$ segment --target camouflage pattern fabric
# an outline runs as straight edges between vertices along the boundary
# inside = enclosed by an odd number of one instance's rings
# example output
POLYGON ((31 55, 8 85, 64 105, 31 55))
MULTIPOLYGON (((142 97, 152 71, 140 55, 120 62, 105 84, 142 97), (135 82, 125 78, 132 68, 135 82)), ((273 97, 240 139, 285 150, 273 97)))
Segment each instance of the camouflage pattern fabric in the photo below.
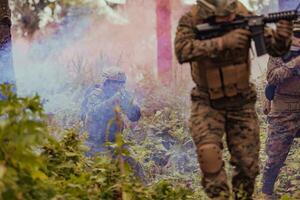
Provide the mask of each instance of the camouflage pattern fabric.
MULTIPOLYGON (((256 113, 254 107, 256 100, 256 93, 252 91, 244 93, 237 97, 231 98, 221 101, 210 101, 206 91, 194 88, 191 95, 192 101, 192 108, 190 122, 190 130, 196 146, 198 155, 200 155, 199 149, 200 149, 202 145, 209 143, 217 144, 221 149, 223 148, 222 139, 225 133, 227 143, 231 156, 230 163, 235 166, 235 170, 232 181, 234 194, 242 194, 235 199, 251 199, 254 188, 255 179, 259 172, 258 163, 260 141, 259 140, 259 128, 256 113)), ((207 194, 211 198, 227 199, 230 194, 226 173, 223 166, 216 174, 203 174, 202 184, 207 194)))
MULTIPOLYGON (((203 157, 209 158, 209 156, 203 156, 203 150, 209 149, 214 155, 214 162, 223 162, 219 158, 220 152, 214 153, 213 148, 217 147, 222 150, 222 137, 226 134, 226 140, 231 156, 231 163, 235 168, 235 172, 232 179, 233 191, 236 195, 236 199, 252 199, 255 179, 258 173, 259 131, 258 122, 254 106, 256 99, 256 92, 253 86, 249 82, 250 71, 249 48, 232 50, 228 49, 221 49, 216 38, 205 40, 198 40, 197 35, 196 26, 205 23, 209 17, 214 17, 206 13, 205 15, 204 9, 198 4, 193 7, 189 12, 181 17, 177 29, 175 40, 175 52, 179 63, 190 63, 192 78, 196 85, 192 92, 192 108, 190 122, 190 128, 197 150, 198 158, 202 172, 202 183, 208 196, 215 199, 228 199, 230 192, 225 171, 223 166, 215 173, 204 173, 203 169, 209 165, 203 161, 203 157), (230 97, 226 96, 213 101, 209 94, 207 73, 209 69, 221 68, 233 65, 236 64, 242 64, 246 66, 243 72, 247 72, 247 76, 242 79, 248 81, 246 89, 239 90, 237 95, 230 97)), ((267 50, 270 55, 275 56, 283 56, 289 49, 292 40, 286 39, 278 39, 277 32, 267 27, 264 34, 267 50)), ((252 14, 239 2, 238 3, 236 12, 238 16, 248 16, 252 14)), ((238 71, 233 77, 241 75, 238 71)), ((209 171, 209 167, 205 168, 209 171)))
POLYGON ((87 141, 88 145, 91 149, 88 155, 92 155, 98 152, 104 151, 106 149, 104 146, 105 142, 114 142, 116 133, 122 131, 123 127, 123 124, 118 124, 115 120, 116 115, 115 111, 116 107, 120 106, 121 110, 127 116, 130 121, 138 121, 141 115, 140 108, 136 105, 132 104, 131 100, 132 98, 124 88, 122 93, 116 91, 110 94, 105 93, 102 88, 95 88, 92 90, 91 88, 89 93, 85 98, 83 102, 81 114, 84 121, 84 125, 89 135, 87 141))
MULTIPOLYGON (((121 113, 125 114, 129 120, 134 122, 139 120, 141 116, 140 108, 136 105, 132 103, 132 97, 123 87, 118 91, 111 91, 104 88, 104 86, 98 85, 87 89, 84 99, 81 106, 81 117, 84 123, 84 128, 88 133, 87 144, 90 148, 90 151, 86 155, 91 156, 97 153, 104 151, 108 153, 111 153, 109 148, 105 146, 105 142, 114 142, 115 140, 116 134, 122 132, 124 128, 124 124, 121 118, 121 113), (116 112, 116 109, 120 111, 116 112)), ((127 156, 123 156, 124 161, 128 163, 133 170, 136 176, 146 183, 146 180, 143 168, 134 158, 127 156)), ((128 146, 123 148, 129 148, 128 146)))
MULTIPOLYGON (((179 21, 176 34, 175 43, 175 52, 179 62, 182 63, 186 62, 197 61, 198 65, 197 66, 209 65, 214 66, 215 64, 210 59, 208 63, 206 58, 211 58, 220 57, 217 55, 222 55, 223 58, 225 54, 219 54, 217 42, 214 39, 201 41, 197 39, 196 25, 205 23, 205 19, 210 16, 201 16, 201 10, 203 10, 199 6, 195 5, 190 12, 186 13, 179 21), (206 59, 198 59, 205 57, 206 59)), ((289 49, 292 40, 281 40, 275 39, 276 32, 270 28, 266 28, 264 32, 267 49, 269 54, 273 56, 281 56, 285 54, 289 49)), ((238 15, 247 16, 252 15, 239 1, 237 12, 238 15)), ((245 52, 241 51, 236 51, 233 58, 236 59, 240 59, 238 55, 245 52)), ((247 55, 242 57, 244 58, 248 56, 247 55)), ((248 54, 248 51, 245 53, 248 54)))
POLYGON ((266 142, 266 152, 268 157, 264 168, 263 179, 263 187, 262 189, 263 193, 271 195, 274 189, 274 185, 289 152, 291 146, 295 137, 299 137, 300 131, 300 101, 299 85, 300 83, 300 76, 293 75, 292 70, 300 66, 293 65, 293 59, 285 63, 282 58, 275 58, 271 57, 268 64, 267 78, 268 82, 277 86, 274 99, 271 104, 271 111, 268 116, 268 134, 266 142), (296 105, 298 106, 291 106, 296 105))
POLYGON ((281 167, 283 166, 292 144, 295 137, 299 134, 300 128, 300 112, 298 113, 270 113, 268 117, 268 124, 269 122, 268 131, 268 136, 266 142, 266 151, 268 158, 265 165, 264 169, 263 178, 263 187, 262 191, 267 194, 272 194, 274 189, 274 185, 278 176, 280 172, 281 167))
MULTIPOLYGON (((293 72, 295 70, 300 69, 300 66, 297 66, 294 62, 296 58, 293 59, 287 62, 284 62, 282 58, 278 57, 277 58, 273 57, 270 57, 268 64, 267 74, 267 78, 268 84, 272 84, 277 86, 276 93, 279 94, 287 96, 300 96, 299 83, 300 85, 300 76, 295 76, 293 72)), ((299 55, 300 57, 300 53, 299 51, 299 55)))

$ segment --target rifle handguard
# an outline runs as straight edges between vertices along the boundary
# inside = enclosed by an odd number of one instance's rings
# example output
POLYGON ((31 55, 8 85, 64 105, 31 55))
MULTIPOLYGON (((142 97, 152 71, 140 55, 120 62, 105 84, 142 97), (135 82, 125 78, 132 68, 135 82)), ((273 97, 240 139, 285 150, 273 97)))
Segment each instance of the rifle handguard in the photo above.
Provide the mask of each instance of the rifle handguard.
POLYGON ((298 11, 297 10, 293 10, 291 11, 287 11, 272 13, 268 14, 268 16, 266 16, 264 20, 266 24, 267 23, 273 23, 277 22, 281 20, 285 20, 290 21, 297 20, 299 15, 298 11))

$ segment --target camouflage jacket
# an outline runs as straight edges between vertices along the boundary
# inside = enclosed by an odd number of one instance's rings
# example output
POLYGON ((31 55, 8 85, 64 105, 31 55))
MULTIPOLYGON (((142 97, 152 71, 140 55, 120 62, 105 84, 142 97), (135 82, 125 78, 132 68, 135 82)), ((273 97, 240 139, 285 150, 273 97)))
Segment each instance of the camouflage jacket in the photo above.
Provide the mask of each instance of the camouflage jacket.
POLYGON ((284 62, 282 58, 280 58, 270 57, 268 64, 267 74, 267 78, 268 84, 275 85, 276 85, 276 94, 278 94, 288 96, 299 96, 300 98, 300 76, 295 76, 293 72, 294 68, 300 68, 300 66, 295 66, 294 59, 297 59, 295 58, 293 59, 288 62, 284 62))
POLYGON ((108 95, 100 88, 95 88, 88 93, 83 102, 81 114, 82 114, 86 128, 89 129, 89 127, 96 127, 94 129, 95 133, 88 133, 92 134, 102 135, 101 136, 103 143, 107 139, 110 141, 114 141, 116 132, 124 127, 117 127, 120 126, 114 119, 117 117, 115 111, 116 107, 120 107, 122 112, 127 116, 130 121, 138 121, 141 116, 140 108, 136 105, 132 103, 132 99, 131 95, 129 95, 127 91, 123 91, 124 96, 118 95, 108 95), (108 136, 106 139, 104 138, 108 136))

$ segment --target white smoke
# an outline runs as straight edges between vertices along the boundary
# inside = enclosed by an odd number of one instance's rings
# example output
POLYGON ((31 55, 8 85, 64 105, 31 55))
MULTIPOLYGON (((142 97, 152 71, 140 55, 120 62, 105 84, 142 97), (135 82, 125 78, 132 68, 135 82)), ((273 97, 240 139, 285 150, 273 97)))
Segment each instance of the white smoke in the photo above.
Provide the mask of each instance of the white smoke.
POLYGON ((115 24, 124 24, 128 23, 128 20, 123 17, 125 16, 122 16, 111 7, 110 8, 109 3, 120 4, 124 4, 127 2, 124 0, 87 0, 88 4, 89 4, 94 8, 96 8, 98 14, 106 16, 108 20, 115 24))
MULTIPOLYGON (((118 35, 124 35, 127 28, 122 25, 127 22, 127 19, 121 15, 118 9, 113 10, 106 1, 100 0, 90 2, 93 0, 86 0, 86 7, 75 8, 71 8, 64 20, 54 27, 45 28, 35 34, 35 38, 31 41, 18 37, 14 37, 14 66, 16 75, 18 94, 22 96, 29 96, 38 93, 44 101, 44 107, 47 112, 52 113, 67 112, 78 113, 83 95, 83 90, 88 85, 84 82, 84 78, 91 82, 97 78, 101 72, 101 68, 105 66, 116 65, 121 54, 119 53, 125 49, 121 47, 116 47, 120 52, 114 52, 114 45, 119 43, 114 43, 112 37, 127 44, 126 40, 119 36, 112 36, 111 31, 121 29, 122 27, 123 31, 118 31, 118 35), (89 12, 92 8, 93 12, 89 12)), ((47 14, 44 14, 45 22, 47 21, 47 14)))
MULTIPOLYGON (((183 4, 192 5, 196 4, 196 0, 181 0, 181 1, 183 4)), ((250 9, 249 0, 239 0, 249 9, 250 9)))

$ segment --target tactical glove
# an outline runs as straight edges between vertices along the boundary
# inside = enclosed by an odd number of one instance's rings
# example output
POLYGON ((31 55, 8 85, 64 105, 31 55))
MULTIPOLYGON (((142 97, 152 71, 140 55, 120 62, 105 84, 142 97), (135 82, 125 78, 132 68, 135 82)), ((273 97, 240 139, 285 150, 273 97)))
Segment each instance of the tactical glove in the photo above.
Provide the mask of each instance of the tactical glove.
POLYGON ((249 48, 250 42, 250 35, 251 35, 250 31, 249 31, 245 29, 236 29, 226 34, 220 38, 222 42, 222 45, 223 49, 240 49, 249 48))
POLYGON ((293 32, 293 23, 285 20, 282 20, 278 22, 276 26, 276 33, 275 38, 283 41, 287 40, 291 40, 291 39, 293 32))

